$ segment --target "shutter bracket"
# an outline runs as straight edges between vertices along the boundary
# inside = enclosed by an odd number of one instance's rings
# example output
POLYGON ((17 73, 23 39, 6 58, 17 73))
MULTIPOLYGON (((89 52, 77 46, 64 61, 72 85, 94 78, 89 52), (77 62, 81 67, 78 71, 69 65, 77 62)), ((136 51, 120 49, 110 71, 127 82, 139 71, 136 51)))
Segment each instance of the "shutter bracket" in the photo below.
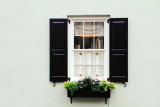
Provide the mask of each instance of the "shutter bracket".
POLYGON ((69 20, 67 20, 69 23, 70 25, 71 21, 69 20))
POLYGON ((107 22, 108 24, 110 21, 110 19, 108 19, 107 22))
POLYGON ((70 78, 67 78, 68 81, 70 81, 70 78))
POLYGON ((124 84, 124 87, 127 87, 126 83, 124 82, 121 83, 124 84))
POLYGON ((57 86, 56 85, 55 81, 53 81, 53 87, 57 86))

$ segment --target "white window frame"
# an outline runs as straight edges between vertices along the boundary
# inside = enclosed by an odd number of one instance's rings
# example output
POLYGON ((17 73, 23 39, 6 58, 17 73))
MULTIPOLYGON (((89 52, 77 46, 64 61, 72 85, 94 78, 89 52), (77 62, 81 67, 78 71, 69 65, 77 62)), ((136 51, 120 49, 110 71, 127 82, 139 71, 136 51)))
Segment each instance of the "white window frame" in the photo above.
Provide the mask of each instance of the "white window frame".
MULTIPOLYGON (((71 81, 79 79, 80 78, 75 78, 74 75, 74 50, 73 52, 74 48, 74 22, 81 21, 85 21, 85 22, 87 21, 92 22, 92 21, 94 22, 99 21, 104 22, 104 49, 90 49, 88 50, 94 51, 104 51, 104 77, 102 78, 98 78, 101 79, 105 79, 109 78, 109 23, 107 23, 107 20, 110 18, 108 17, 69 17, 70 23, 68 25, 68 78, 69 76, 71 81)), ((81 50, 82 49, 75 49, 77 50, 81 50)), ((86 50, 84 49, 82 50, 84 51, 86 50)), ((85 49, 87 50, 89 49, 85 49)))

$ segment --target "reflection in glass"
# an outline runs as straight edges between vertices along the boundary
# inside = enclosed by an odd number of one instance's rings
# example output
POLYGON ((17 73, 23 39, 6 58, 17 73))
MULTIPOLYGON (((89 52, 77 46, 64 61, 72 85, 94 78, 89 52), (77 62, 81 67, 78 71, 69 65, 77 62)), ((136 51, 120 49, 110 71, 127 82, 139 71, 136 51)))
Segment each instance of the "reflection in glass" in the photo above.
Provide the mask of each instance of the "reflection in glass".
POLYGON ((95 37, 95 48, 98 49, 104 49, 104 36, 98 36, 100 37, 95 37))
POLYGON ((84 35, 94 35, 94 33, 93 30, 94 32, 93 26, 93 22, 84 22, 84 35))
POLYGON ((93 37, 84 37, 84 49, 93 49, 93 37))
POLYGON ((95 35, 98 36, 104 36, 104 23, 102 22, 95 22, 95 35))
POLYGON ((83 22, 75 22, 74 25, 74 35, 83 35, 83 22))
POLYGON ((74 49, 83 49, 83 37, 79 36, 74 36, 74 49))

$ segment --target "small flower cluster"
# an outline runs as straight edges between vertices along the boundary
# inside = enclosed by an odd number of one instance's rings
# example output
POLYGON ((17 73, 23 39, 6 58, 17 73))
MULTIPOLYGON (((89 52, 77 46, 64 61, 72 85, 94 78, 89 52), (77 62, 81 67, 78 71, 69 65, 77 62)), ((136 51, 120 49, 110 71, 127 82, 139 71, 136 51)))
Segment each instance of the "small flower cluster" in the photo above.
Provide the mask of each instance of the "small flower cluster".
POLYGON ((96 91, 99 92, 104 93, 108 90, 114 89, 115 88, 115 84, 113 82, 109 82, 106 80, 105 79, 101 80, 100 80, 96 78, 97 79, 91 79, 90 77, 86 77, 82 79, 77 81, 65 81, 64 83, 64 87, 70 91, 72 95, 75 91, 79 91, 77 90, 85 88, 88 87, 92 88, 91 89, 91 91, 96 92, 96 91))

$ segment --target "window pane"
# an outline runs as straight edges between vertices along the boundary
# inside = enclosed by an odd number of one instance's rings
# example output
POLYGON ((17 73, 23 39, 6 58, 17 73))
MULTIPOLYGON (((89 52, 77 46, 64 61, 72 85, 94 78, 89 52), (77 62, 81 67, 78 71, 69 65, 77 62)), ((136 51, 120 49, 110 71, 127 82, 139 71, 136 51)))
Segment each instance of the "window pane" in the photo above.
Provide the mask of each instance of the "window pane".
POLYGON ((84 22, 84 36, 89 35, 94 35, 94 33, 93 30, 94 32, 93 26, 93 22, 84 22))
POLYGON ((82 37, 80 36, 74 36, 74 49, 83 49, 83 35, 82 37))
POLYGON ((84 49, 93 49, 93 37, 84 37, 84 49))
POLYGON ((83 64, 86 65, 94 65, 95 63, 95 53, 93 52, 84 52, 83 55, 83 64))
POLYGON ((82 75, 83 68, 82 64, 83 64, 82 60, 83 61, 82 57, 83 59, 82 54, 83 56, 82 52, 74 52, 74 75, 75 77, 79 77, 80 75, 81 73, 82 75))
POLYGON ((104 66, 99 66, 99 75, 100 77, 104 77, 104 66))
POLYGON ((75 65, 74 68, 74 76, 76 77, 80 77, 80 76, 82 72, 82 68, 84 68, 80 65, 75 65))
POLYGON ((99 63, 100 65, 104 65, 104 52, 99 52, 99 63))
POLYGON ((75 22, 74 25, 74 35, 83 35, 83 22, 75 22))
POLYGON ((95 48, 98 49, 104 49, 104 36, 99 36, 101 37, 95 37, 95 48))
POLYGON ((104 36, 104 23, 102 22, 95 22, 95 35, 98 36, 104 36))

